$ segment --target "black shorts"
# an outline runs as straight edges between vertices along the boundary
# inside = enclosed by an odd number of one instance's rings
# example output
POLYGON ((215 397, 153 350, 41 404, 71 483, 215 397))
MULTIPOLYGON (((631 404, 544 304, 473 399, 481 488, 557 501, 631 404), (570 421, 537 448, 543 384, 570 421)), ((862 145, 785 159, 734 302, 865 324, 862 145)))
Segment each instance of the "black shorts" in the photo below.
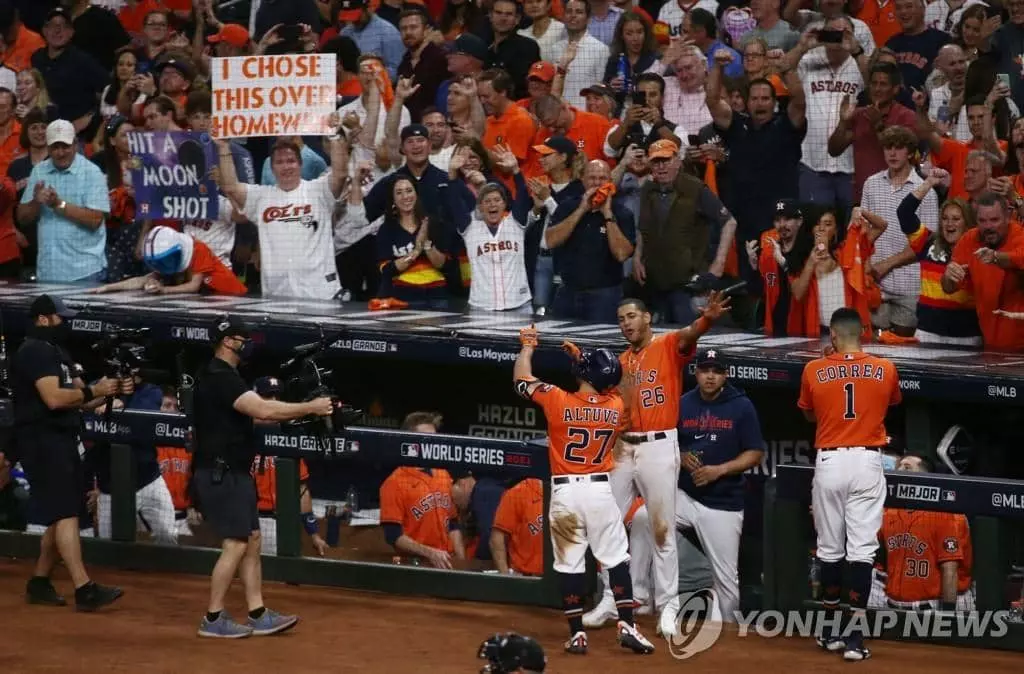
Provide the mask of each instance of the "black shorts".
POLYGON ((47 527, 63 519, 79 517, 83 510, 85 494, 84 473, 79 451, 77 434, 70 431, 62 432, 35 427, 18 430, 18 446, 22 464, 29 482, 31 509, 38 524, 47 527))
POLYGON ((200 468, 195 470, 194 487, 199 500, 199 508, 205 521, 209 521, 220 538, 248 540, 253 531, 259 532, 258 499, 255 481, 251 474, 247 472, 223 471, 223 478, 219 484, 214 484, 214 478, 222 472, 218 469, 200 468))

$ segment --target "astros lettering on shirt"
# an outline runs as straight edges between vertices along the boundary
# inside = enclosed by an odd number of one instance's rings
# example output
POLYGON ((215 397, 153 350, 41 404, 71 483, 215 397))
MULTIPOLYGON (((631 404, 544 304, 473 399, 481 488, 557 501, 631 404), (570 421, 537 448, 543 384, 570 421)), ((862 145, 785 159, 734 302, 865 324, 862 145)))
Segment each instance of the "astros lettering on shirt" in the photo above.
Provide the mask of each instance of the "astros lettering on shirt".
POLYGON ((423 545, 449 552, 455 551, 448 534, 458 517, 451 495, 452 480, 448 472, 442 469, 425 469, 413 467, 399 467, 392 472, 380 486, 380 524, 395 524, 401 526, 403 534, 423 545))
POLYGON ((680 335, 677 330, 656 337, 645 347, 637 351, 631 347, 619 356, 624 375, 623 392, 627 399, 629 430, 635 432, 661 431, 675 428, 679 417, 679 403, 683 385, 683 369, 695 354, 692 344, 684 353, 680 353, 680 335))
MULTIPOLYGON (((253 461, 251 472, 256 483, 258 499, 258 509, 261 515, 273 515, 276 511, 277 484, 276 479, 276 464, 274 456, 264 456, 256 455, 253 461)), ((305 461, 299 459, 299 482, 309 482, 309 472, 305 461)))
POLYGON ((161 474, 171 495, 175 511, 185 511, 191 504, 188 488, 191 469, 191 454, 186 448, 176 447, 158 446, 156 449, 158 462, 161 474))
POLYGON ((490 310, 503 310, 521 307, 532 299, 526 275, 525 258, 525 226, 521 224, 510 214, 506 214, 493 232, 486 223, 474 217, 462 234, 471 265, 472 281, 470 286, 469 305, 490 310))
POLYGON ((847 148, 839 157, 831 157, 827 150, 827 140, 839 122, 839 110, 844 97, 848 96, 852 106, 865 86, 856 59, 849 57, 835 69, 829 64, 825 47, 810 50, 799 62, 797 72, 806 93, 807 107, 806 111, 807 131, 802 143, 802 162, 814 171, 834 173, 854 173, 854 163, 852 146, 847 148))
POLYGON ((336 199, 330 190, 330 172, 310 182, 303 179, 295 190, 285 191, 279 187, 245 184, 246 196, 244 215, 258 226, 262 288, 264 297, 286 297, 310 299, 332 299, 341 291, 334 258, 332 215, 336 199))
POLYGON ((520 574, 538 576, 543 575, 543 485, 538 478, 526 478, 506 490, 502 497, 494 518, 492 529, 506 534, 506 548, 509 566, 520 574))
POLYGON ((195 240, 203 242, 226 267, 231 268, 231 253, 234 247, 236 230, 232 217, 234 213, 234 209, 229 199, 220 194, 218 198, 218 217, 213 220, 183 220, 183 231, 192 236, 195 240))
POLYGON ((886 508, 878 537, 879 541, 885 546, 887 571, 886 596, 896 601, 911 602, 941 599, 941 563, 952 561, 957 562, 957 593, 964 593, 971 587, 973 554, 968 522, 963 514, 946 513, 890 508, 886 508))

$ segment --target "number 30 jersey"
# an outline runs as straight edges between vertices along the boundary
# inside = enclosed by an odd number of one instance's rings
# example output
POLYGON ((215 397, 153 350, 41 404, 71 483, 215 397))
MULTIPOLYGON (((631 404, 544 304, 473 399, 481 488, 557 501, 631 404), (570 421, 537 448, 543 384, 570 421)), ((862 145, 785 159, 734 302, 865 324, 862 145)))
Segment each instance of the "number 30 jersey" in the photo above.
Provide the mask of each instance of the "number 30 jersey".
POLYGON ((809 362, 803 372, 798 406, 802 409, 814 411, 817 420, 815 448, 826 448, 868 446, 884 446, 889 444, 884 422, 888 407, 901 403, 901 394, 897 369, 891 361, 862 352, 829 355, 809 362))
POLYGON ((637 351, 631 347, 619 356, 623 371, 623 381, 619 391, 625 401, 629 418, 628 430, 634 432, 663 431, 676 428, 679 417, 679 403, 683 390, 683 369, 694 356, 694 347, 680 352, 680 336, 677 330, 654 338, 648 345, 637 351))
POLYGON ((612 451, 625 421, 624 401, 618 394, 571 393, 549 384, 541 383, 528 397, 542 407, 548 423, 549 456, 551 475, 573 475, 609 472, 614 462, 612 451))

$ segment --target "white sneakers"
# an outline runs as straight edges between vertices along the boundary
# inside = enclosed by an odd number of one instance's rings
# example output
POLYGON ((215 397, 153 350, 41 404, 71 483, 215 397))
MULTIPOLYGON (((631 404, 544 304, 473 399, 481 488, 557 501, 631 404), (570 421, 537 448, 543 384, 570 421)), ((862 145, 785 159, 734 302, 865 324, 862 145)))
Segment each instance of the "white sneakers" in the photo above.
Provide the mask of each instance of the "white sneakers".
POLYGON ((671 638, 678 635, 678 628, 677 624, 678 608, 672 603, 662 609, 659 619, 657 629, 657 634, 667 639, 671 638))
POLYGON ((588 628, 597 628, 602 627, 605 623, 618 620, 618 613, 613 596, 603 594, 602 598, 596 607, 583 615, 583 625, 588 628))

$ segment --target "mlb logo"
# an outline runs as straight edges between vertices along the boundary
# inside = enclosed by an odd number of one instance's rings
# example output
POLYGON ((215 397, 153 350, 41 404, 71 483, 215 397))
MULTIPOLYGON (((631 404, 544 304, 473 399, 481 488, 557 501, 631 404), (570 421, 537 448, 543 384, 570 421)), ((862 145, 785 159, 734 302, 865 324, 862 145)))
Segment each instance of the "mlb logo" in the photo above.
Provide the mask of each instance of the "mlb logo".
POLYGON ((956 502, 956 492, 952 490, 944 490, 942 493, 942 500, 949 502, 956 502))
POLYGON ((951 537, 944 540, 944 548, 947 553, 955 553, 958 549, 958 543, 956 538, 951 537))
POLYGON ((407 458, 419 458, 419 443, 403 443, 401 446, 401 456, 407 458))
POLYGON ((184 327, 172 327, 171 332, 171 337, 175 339, 184 339, 186 335, 184 327))

